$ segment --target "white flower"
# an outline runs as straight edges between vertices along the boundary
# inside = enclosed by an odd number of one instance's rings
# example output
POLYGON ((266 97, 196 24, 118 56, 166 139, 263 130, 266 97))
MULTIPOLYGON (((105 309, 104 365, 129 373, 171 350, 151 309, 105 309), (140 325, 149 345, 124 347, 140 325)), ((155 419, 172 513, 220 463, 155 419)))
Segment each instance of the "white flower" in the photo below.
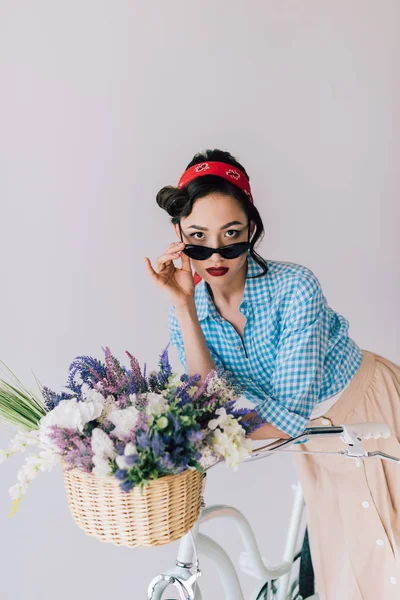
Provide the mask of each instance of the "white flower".
POLYGON ((213 430, 217 427, 226 427, 230 420, 237 422, 232 415, 228 415, 225 408, 221 407, 215 411, 217 415, 220 415, 215 419, 213 419, 209 421, 208 425, 209 429, 213 430))
POLYGON ((101 415, 103 404, 97 400, 93 402, 88 400, 86 401, 79 401, 75 398, 66 400, 63 400, 51 411, 46 414, 40 421, 40 431, 39 435, 41 440, 46 443, 53 446, 54 444, 48 436, 49 431, 49 427, 55 425, 62 428, 70 428, 82 433, 85 424, 96 419, 101 415))
POLYGON ((136 424, 139 412, 134 406, 123 409, 117 409, 110 412, 108 416, 108 420, 115 425, 115 429, 111 432, 118 437, 122 437, 130 433, 136 424))
POLYGON ((27 484, 22 485, 18 483, 17 483, 9 489, 9 495, 12 500, 18 500, 23 496, 26 491, 27 487, 27 484))
POLYGON ((19 451, 25 451, 27 446, 35 445, 40 446, 39 430, 33 430, 29 432, 21 430, 20 429, 14 437, 10 442, 9 451, 13 453, 19 451))
POLYGON ((117 453, 114 447, 112 439, 102 430, 98 428, 92 431, 91 445, 93 453, 93 462, 94 466, 92 473, 100 477, 106 477, 111 474, 112 470, 110 460, 116 457, 117 453))
POLYGON ((125 446, 124 452, 125 456, 134 455, 132 454, 137 454, 137 446, 134 444, 130 442, 125 446))
POLYGON ((137 449, 136 445, 130 442, 125 446, 124 453, 124 455, 120 455, 116 457, 116 462, 119 467, 119 468, 123 469, 128 468, 131 466, 126 463, 125 457, 137 454, 137 449))
POLYGON ((43 450, 36 455, 31 455, 26 457, 26 461, 20 469, 17 475, 18 483, 13 486, 9 489, 9 496, 15 501, 20 500, 25 493, 30 482, 38 475, 39 471, 50 471, 58 463, 59 459, 56 453, 49 448, 43 450))
POLYGON ((219 457, 214 454, 210 447, 207 446, 201 449, 201 457, 199 461, 200 465, 205 469, 206 469, 215 463, 219 461, 219 457))
POLYGON ((217 418, 210 420, 207 427, 214 432, 212 440, 212 449, 217 455, 223 457, 228 465, 236 470, 239 463, 243 461, 248 456, 252 450, 252 444, 250 439, 246 438, 245 431, 238 421, 231 415, 227 414, 226 409, 222 407, 216 410, 217 418))
POLYGON ((214 452, 218 455, 224 458, 228 465, 236 470, 239 463, 249 456, 252 450, 251 440, 246 438, 245 435, 235 435, 231 436, 217 428, 214 433, 212 447, 214 452))
POLYGON ((147 395, 147 403, 145 411, 148 416, 155 415, 157 416, 167 411, 167 403, 165 398, 161 395, 150 391, 147 395))
POLYGON ((105 432, 99 428, 95 428, 92 432, 91 440, 91 444, 92 450, 95 456, 98 455, 102 457, 111 457, 115 456, 116 452, 113 442, 109 436, 105 432))
POLYGON ((125 455, 118 455, 115 460, 117 464, 120 469, 126 469, 128 466, 125 460, 125 455))
POLYGON ((112 472, 110 464, 108 459, 105 459, 99 456, 94 456, 93 458, 94 468, 92 469, 92 473, 97 476, 100 477, 107 477, 112 474, 110 473, 112 472))

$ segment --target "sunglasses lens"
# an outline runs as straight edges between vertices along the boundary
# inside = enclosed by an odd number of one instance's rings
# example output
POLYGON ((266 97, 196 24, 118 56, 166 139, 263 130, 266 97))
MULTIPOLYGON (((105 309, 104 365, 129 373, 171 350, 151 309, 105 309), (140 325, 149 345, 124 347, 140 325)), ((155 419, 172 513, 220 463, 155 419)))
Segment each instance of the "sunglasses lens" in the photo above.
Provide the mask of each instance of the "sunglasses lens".
MULTIPOLYGON (((227 259, 233 259, 238 257, 245 253, 250 247, 250 242, 240 242, 242 243, 233 244, 219 249, 219 254, 223 257, 227 259)), ((182 251, 191 258, 195 260, 205 260, 211 257, 213 253, 213 249, 204 246, 196 245, 187 245, 182 251)))
POLYGON ((189 256, 191 258, 195 260, 204 260, 208 258, 212 255, 212 251, 206 247, 199 246, 195 245, 187 245, 183 250, 183 252, 189 256))
POLYGON ((220 249, 220 255, 227 259, 232 259, 236 258, 240 256, 247 251, 250 246, 249 242, 242 242, 244 243, 239 243, 228 246, 220 249))

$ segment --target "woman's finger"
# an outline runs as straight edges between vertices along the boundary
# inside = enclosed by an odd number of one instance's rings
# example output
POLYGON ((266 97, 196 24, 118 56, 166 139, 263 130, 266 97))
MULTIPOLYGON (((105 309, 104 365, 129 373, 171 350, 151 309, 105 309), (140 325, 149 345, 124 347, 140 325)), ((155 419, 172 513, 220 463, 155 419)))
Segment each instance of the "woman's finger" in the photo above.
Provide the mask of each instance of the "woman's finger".
POLYGON ((190 257, 183 252, 182 253, 181 251, 180 256, 182 263, 182 270, 191 272, 191 268, 190 257))
POLYGON ((180 254, 180 252, 170 252, 170 253, 162 255, 156 259, 157 264, 157 268, 160 270, 162 267, 163 269, 166 264, 166 263, 170 262, 179 258, 180 254))
POLYGON ((144 257, 148 273, 152 278, 153 280, 158 281, 158 276, 157 272, 153 269, 150 259, 148 257, 144 257))

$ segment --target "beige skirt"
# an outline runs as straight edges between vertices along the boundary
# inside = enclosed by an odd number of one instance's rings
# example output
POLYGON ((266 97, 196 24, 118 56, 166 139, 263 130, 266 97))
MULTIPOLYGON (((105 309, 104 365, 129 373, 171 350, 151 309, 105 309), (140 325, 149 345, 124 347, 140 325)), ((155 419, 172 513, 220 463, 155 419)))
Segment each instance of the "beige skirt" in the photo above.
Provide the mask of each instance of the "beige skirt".
MULTIPOLYGON (((369 458, 361 461, 339 456, 298 455, 292 454, 293 462, 304 493, 311 554, 315 573, 316 588, 321 600, 400 600, 400 464, 375 458, 369 458)), ((389 439, 365 440, 364 445, 367 451, 378 449, 386 453, 400 458, 400 366, 378 355, 363 349, 363 359, 349 386, 324 416, 310 421, 309 427, 368 422, 387 423, 391 428, 392 434, 389 439)), ((296 446, 300 449, 335 451, 344 450, 345 445, 338 439, 315 440, 296 446)))

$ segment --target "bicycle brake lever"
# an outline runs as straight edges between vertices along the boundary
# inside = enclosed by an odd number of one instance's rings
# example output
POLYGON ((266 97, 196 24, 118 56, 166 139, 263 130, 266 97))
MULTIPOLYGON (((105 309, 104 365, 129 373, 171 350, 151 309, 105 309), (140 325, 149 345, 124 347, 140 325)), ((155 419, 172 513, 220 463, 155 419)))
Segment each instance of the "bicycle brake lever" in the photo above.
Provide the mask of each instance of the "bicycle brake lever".
POLYGON ((344 452, 344 456, 350 458, 354 458, 359 459, 364 457, 368 457, 368 453, 363 446, 361 437, 358 437, 356 433, 350 425, 343 425, 342 423, 343 432, 340 438, 344 443, 350 446, 350 448, 347 448, 344 452))

